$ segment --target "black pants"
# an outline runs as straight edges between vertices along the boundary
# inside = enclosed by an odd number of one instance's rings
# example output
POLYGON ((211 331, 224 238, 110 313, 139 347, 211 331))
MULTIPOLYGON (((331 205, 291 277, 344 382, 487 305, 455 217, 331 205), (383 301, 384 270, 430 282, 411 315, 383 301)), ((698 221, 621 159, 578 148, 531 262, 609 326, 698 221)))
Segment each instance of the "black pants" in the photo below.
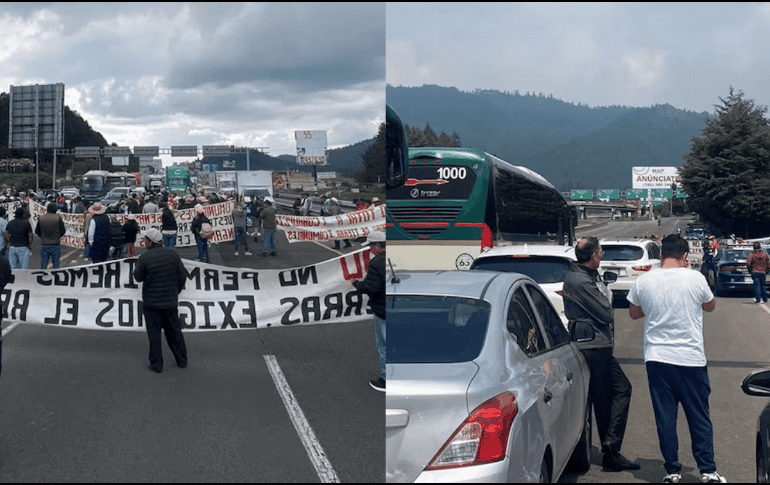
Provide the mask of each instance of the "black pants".
POLYGON ((632 388, 631 384, 613 356, 611 347, 600 349, 581 349, 590 370, 589 401, 593 406, 598 431, 601 442, 602 451, 605 455, 610 454, 619 454, 624 436, 628 418, 632 388))
POLYGON ((161 335, 162 329, 165 333, 167 342, 176 360, 178 366, 182 368, 187 367, 187 352, 185 342, 182 331, 177 309, 152 309, 144 308, 144 320, 148 336, 150 349, 149 356, 150 365, 152 369, 157 372, 162 371, 163 365, 161 335))

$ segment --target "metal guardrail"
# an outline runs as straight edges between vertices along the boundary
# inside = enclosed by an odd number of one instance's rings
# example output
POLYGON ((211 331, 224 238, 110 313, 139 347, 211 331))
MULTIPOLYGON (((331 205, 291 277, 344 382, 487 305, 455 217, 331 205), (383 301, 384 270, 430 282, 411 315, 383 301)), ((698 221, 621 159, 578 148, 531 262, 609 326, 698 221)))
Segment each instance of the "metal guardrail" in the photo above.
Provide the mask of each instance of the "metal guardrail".
MULTIPOLYGON (((274 196, 276 211, 283 214, 293 214, 293 205, 298 196, 295 195, 274 193, 274 196)), ((310 207, 309 215, 319 217, 323 199, 319 197, 310 197, 311 204, 310 207)), ((339 203, 343 213, 352 212, 355 210, 355 205, 349 201, 340 200, 339 203)))

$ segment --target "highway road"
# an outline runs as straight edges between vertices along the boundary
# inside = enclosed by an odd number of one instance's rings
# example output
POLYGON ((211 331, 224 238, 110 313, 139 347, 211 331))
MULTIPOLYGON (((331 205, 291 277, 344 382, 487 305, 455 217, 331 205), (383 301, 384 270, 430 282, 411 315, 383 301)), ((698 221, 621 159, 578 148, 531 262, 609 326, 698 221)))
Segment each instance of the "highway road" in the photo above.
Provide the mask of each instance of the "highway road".
MULTIPOLYGON (((80 330, 3 322, 3 371, 0 380, 0 482, 90 482, 94 481, 169 482, 384 482, 384 395, 367 386, 378 371, 371 319, 364 322, 209 333, 186 333, 189 368, 179 369, 164 342, 164 373, 156 374, 147 369, 148 342, 145 333, 80 330)), ((330 259, 342 254, 324 243, 288 243, 279 230, 278 257, 261 257, 251 244, 252 256, 234 257, 232 242, 210 247, 210 263, 224 266, 276 269, 299 267, 330 259)), ((82 250, 62 247, 62 266, 83 264, 82 250)), ((39 241, 36 237, 29 268, 39 268, 39 241)), ((177 249, 183 258, 195 259, 195 247, 177 249)))
MULTIPOLYGON (((766 399, 746 396, 739 387, 744 376, 753 370, 770 366, 770 308, 766 304, 756 305, 749 293, 740 293, 718 298, 715 311, 704 315, 705 346, 711 385, 710 407, 714 431, 715 457, 718 470, 729 482, 755 482, 755 436, 757 417, 767 403, 766 399)), ((616 343, 615 355, 632 384, 633 390, 629 420, 622 451, 625 456, 640 463, 643 467, 637 472, 602 472, 598 438, 594 429, 592 468, 585 474, 564 474, 560 482, 597 483, 660 482, 665 473, 656 433, 642 353, 643 322, 630 320, 627 308, 615 308, 616 343)), ((685 219, 664 218, 660 226, 655 222, 613 222, 605 225, 581 228, 578 235, 596 235, 600 237, 632 237, 647 232, 662 236, 680 227, 684 230, 685 219)), ((692 454, 686 420, 680 409, 678 424, 679 456, 683 466, 683 483, 699 482, 699 474, 692 454)))

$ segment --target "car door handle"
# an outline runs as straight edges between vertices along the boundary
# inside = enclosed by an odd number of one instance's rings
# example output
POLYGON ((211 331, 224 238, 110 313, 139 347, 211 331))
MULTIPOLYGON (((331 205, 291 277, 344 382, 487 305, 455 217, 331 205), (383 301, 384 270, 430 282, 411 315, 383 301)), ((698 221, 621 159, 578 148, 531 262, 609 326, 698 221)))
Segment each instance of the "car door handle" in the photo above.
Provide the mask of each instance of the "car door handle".
POLYGON ((544 402, 547 403, 551 400, 553 396, 552 393, 545 389, 544 396, 544 402))
POLYGON ((570 383, 573 381, 573 373, 569 372, 571 373, 567 373, 566 378, 570 383))

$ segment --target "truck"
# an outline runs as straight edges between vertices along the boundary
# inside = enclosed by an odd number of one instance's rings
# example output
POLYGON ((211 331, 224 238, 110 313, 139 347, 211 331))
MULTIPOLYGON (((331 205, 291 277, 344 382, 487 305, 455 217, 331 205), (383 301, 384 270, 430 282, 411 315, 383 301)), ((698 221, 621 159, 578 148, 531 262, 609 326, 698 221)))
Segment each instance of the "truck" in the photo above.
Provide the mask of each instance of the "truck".
POLYGON ((216 186, 217 190, 220 194, 224 194, 236 191, 237 173, 232 171, 228 171, 224 172, 215 172, 216 186))
POLYGON ((186 167, 181 167, 178 166, 174 167, 167 167, 166 174, 166 184, 168 192, 183 195, 187 190, 190 184, 190 180, 189 169, 186 167))
POLYGON ((93 202, 100 201, 106 195, 109 190, 107 182, 108 171, 98 170, 90 170, 82 176, 82 187, 80 193, 84 202, 93 202))
POLYGON ((236 171, 236 185, 238 196, 248 196, 253 199, 260 197, 273 197, 273 175, 272 171, 262 170, 250 171, 236 171))
POLYGON ((148 175, 148 183, 146 187, 149 192, 156 193, 161 191, 165 186, 165 175, 159 174, 154 174, 152 175, 148 175))

